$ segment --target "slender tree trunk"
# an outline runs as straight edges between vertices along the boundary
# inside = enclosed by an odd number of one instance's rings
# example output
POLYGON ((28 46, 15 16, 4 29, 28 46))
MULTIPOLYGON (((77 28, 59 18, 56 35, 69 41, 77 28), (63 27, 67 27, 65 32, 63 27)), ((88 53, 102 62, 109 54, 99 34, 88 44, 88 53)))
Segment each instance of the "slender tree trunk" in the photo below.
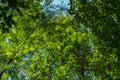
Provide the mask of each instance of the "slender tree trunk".
POLYGON ((6 68, 3 68, 0 73, 0 80, 2 80, 2 77, 4 73, 6 70, 6 68))
POLYGON ((52 70, 50 65, 49 72, 49 79, 47 80, 52 80, 52 70))
POLYGON ((82 66, 81 73, 81 80, 85 80, 84 77, 84 66, 82 66))
POLYGON ((84 55, 81 55, 81 61, 80 74, 80 80, 85 80, 84 72, 85 70, 85 63, 84 59, 85 61, 84 57, 85 59, 84 55))

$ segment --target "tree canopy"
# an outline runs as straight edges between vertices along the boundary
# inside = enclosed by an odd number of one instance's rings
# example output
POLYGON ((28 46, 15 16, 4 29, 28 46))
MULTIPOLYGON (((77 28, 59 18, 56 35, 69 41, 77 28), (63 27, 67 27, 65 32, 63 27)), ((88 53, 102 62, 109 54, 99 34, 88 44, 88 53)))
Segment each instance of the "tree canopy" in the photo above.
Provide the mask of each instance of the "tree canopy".
POLYGON ((120 68, 119 70, 120 64, 120 56, 119 52, 120 46, 120 35, 119 37, 120 31, 120 0, 114 0, 116 1, 110 0, 69 0, 69 4, 65 4, 63 0, 60 4, 53 4, 54 0, 0 0, 0 10, 1 8, 0 15, 0 80, 119 80, 120 78, 120 68))

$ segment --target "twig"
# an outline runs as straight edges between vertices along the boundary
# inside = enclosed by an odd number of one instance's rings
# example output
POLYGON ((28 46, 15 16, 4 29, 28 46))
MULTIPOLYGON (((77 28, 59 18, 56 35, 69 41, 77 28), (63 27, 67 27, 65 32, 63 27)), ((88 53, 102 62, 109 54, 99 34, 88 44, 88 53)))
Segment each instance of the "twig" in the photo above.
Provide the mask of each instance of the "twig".
POLYGON ((29 38, 34 32, 38 26, 41 20, 40 19, 37 23, 36 21, 36 26, 35 27, 32 31, 26 38, 23 42, 23 44, 22 42, 16 51, 15 51, 8 61, 6 66, 2 68, 2 70, 0 72, 0 80, 2 79, 2 77, 3 73, 7 70, 7 66, 13 61, 13 59, 16 55, 26 42, 29 38))

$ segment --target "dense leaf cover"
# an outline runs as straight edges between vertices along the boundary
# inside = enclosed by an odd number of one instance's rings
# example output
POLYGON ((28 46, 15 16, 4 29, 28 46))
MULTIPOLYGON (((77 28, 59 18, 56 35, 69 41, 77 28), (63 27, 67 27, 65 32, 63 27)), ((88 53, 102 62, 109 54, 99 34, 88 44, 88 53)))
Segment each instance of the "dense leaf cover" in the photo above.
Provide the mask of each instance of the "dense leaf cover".
POLYGON ((119 36, 120 32, 120 0, 70 0, 68 5, 63 4, 61 5, 53 5, 52 2, 54 0, 1 0, 0 3, 0 34, 0 80, 58 80, 120 80, 120 68, 119 70, 120 64, 120 56, 119 52, 120 44, 119 36))

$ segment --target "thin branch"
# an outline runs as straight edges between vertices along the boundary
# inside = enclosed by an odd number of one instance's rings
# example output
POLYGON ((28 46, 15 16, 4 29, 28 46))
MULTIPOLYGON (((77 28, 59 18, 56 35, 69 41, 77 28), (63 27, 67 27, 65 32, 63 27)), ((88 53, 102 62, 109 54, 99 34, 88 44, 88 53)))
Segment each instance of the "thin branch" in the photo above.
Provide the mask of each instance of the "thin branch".
POLYGON ((4 72, 5 72, 7 68, 5 67, 3 68, 2 69, 0 73, 0 80, 2 79, 2 76, 4 72))
POLYGON ((32 31, 26 38, 23 42, 24 43, 21 43, 19 47, 11 57, 7 63, 8 64, 12 62, 14 57, 16 56, 16 55, 26 42, 29 38, 34 32, 38 26, 40 21, 39 21, 35 27, 32 31))
POLYGON ((37 23, 36 21, 36 26, 35 27, 32 31, 26 38, 20 45, 18 48, 13 54, 8 61, 6 66, 2 68, 2 70, 0 72, 0 80, 2 79, 2 77, 3 73, 7 70, 7 66, 13 61, 13 59, 16 55, 26 42, 34 32, 38 26, 41 20, 40 19, 37 23))

